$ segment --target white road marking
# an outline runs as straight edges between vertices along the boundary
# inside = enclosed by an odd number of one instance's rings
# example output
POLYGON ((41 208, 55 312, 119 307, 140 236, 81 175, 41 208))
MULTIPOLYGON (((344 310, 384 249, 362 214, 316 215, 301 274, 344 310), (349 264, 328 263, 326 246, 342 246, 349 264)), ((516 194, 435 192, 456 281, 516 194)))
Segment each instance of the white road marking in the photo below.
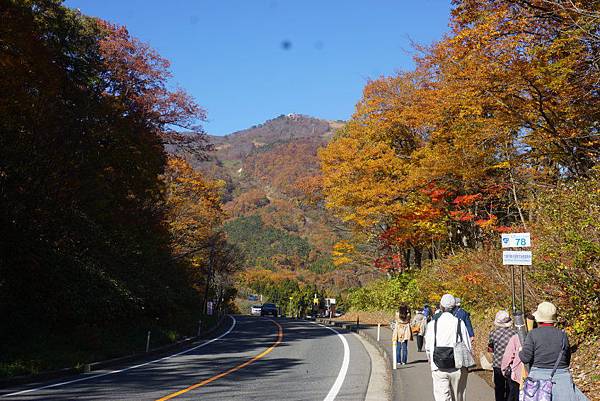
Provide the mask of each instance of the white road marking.
POLYGON ((337 377, 334 383, 326 397, 325 396, 324 401, 334 401, 342 386, 346 376, 349 365, 350 359, 350 352, 348 343, 344 336, 334 329, 330 327, 324 325, 318 324, 336 333, 342 342, 344 350, 344 355, 342 365, 337 377))
POLYGON ((44 386, 7 394, 0 396, 2 398, 33 392, 45 389, 57 387, 93 379, 123 372, 149 365, 154 363, 163 361, 177 356, 182 355, 205 346, 219 340, 229 334, 235 326, 237 321, 233 316, 229 315, 232 320, 232 325, 226 332, 219 336, 194 347, 185 350, 165 357, 140 364, 125 368, 91 376, 88 376, 77 379, 44 386))

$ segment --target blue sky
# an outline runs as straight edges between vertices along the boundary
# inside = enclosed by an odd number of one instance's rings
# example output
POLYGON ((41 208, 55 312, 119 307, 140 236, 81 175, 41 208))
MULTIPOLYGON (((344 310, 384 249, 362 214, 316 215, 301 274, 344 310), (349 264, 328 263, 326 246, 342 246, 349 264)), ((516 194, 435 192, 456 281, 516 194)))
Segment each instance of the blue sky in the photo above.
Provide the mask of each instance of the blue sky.
POLYGON ((208 112, 208 122, 204 124, 206 131, 212 134, 222 135, 246 128, 282 114, 297 113, 328 119, 349 119, 367 80, 413 68, 410 41, 429 43, 438 39, 448 30, 450 0, 217 0, 101 0, 68 0, 65 4, 81 11, 128 27, 131 34, 148 43, 172 63, 173 83, 187 90, 208 112))

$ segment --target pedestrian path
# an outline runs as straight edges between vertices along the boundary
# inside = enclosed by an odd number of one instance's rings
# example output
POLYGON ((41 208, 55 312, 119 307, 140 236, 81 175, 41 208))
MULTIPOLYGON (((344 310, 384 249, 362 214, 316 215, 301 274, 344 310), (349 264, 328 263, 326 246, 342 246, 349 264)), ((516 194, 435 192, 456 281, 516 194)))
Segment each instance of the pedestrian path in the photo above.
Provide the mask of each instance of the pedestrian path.
MULTIPOLYGON (((393 399, 397 401, 426 400, 433 400, 433 389, 430 365, 428 363, 425 351, 421 352, 417 352, 416 341, 409 341, 408 362, 406 365, 398 365, 397 369, 392 371, 392 387, 393 399)), ((467 392, 467 401, 494 401, 494 390, 480 377, 475 372, 471 372, 468 377, 467 392)), ((387 363, 392 367, 392 330, 387 326, 381 326, 379 345, 380 343, 387 351, 387 363)), ((377 337, 377 326, 361 324, 359 329, 363 335, 367 335, 376 341, 377 337)))

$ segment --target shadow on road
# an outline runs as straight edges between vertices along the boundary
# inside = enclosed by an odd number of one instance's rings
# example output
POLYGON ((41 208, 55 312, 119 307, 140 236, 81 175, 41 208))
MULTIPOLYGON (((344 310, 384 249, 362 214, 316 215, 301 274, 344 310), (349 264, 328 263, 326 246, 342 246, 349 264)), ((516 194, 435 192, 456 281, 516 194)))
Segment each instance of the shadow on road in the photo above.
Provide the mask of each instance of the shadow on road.
MULTIPOLYGON (((160 361, 135 369, 62 386, 42 390, 7 398, 9 400, 103 400, 122 400, 155 399, 182 389, 234 368, 264 351, 276 342, 278 329, 271 319, 245 316, 235 316, 236 322, 235 328, 223 338, 203 347, 182 355, 160 361)), ((297 368, 306 361, 291 357, 274 357, 272 353, 262 359, 256 360, 251 364, 211 383, 206 390, 212 393, 231 388, 249 381, 270 377, 297 368)), ((314 341, 324 337, 336 336, 332 331, 301 321, 289 319, 273 319, 283 326, 283 340, 276 349, 286 348, 299 341, 314 341)), ((132 364, 113 367, 111 371, 126 368, 132 364)), ((108 372, 108 370, 93 372, 88 375, 92 376, 108 372)), ((0 395, 24 389, 3 390, 0 395)), ((85 377, 81 375, 74 378, 58 380, 54 383, 85 377)), ((224 333, 231 324, 225 324, 224 333)), ((215 337, 221 334, 216 332, 215 337)))

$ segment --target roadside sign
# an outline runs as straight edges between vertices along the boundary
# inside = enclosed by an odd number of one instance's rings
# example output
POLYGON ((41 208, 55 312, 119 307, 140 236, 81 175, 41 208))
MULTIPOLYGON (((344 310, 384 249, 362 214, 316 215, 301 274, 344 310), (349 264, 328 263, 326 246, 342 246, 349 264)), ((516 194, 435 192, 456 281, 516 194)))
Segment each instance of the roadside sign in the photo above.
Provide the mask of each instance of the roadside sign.
POLYGON ((532 265, 532 251, 503 251, 503 265, 528 265, 526 266, 532 265))
POLYGON ((531 245, 530 233, 512 233, 508 234, 502 234, 502 238, 501 242, 502 244, 502 248, 521 247, 530 247, 531 245))
POLYGON ((207 315, 212 316, 213 314, 213 303, 212 301, 208 301, 207 304, 207 315))

